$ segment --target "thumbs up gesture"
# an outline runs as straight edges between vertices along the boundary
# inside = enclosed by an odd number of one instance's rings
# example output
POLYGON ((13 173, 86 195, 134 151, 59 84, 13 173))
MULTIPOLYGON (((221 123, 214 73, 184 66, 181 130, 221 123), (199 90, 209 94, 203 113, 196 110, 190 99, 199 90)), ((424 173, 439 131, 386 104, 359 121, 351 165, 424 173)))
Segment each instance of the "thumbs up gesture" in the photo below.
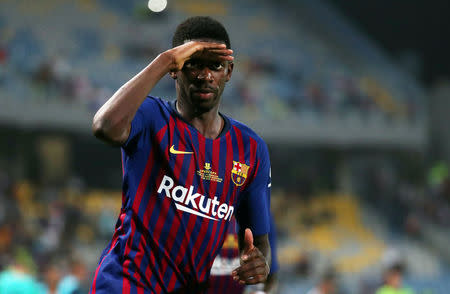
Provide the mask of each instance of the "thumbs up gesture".
POLYGON ((254 242, 253 235, 251 230, 247 228, 245 231, 244 239, 240 257, 240 266, 234 270, 233 269, 232 275, 234 280, 242 284, 254 284, 261 283, 265 282, 270 271, 266 258, 258 248, 254 246, 254 242))

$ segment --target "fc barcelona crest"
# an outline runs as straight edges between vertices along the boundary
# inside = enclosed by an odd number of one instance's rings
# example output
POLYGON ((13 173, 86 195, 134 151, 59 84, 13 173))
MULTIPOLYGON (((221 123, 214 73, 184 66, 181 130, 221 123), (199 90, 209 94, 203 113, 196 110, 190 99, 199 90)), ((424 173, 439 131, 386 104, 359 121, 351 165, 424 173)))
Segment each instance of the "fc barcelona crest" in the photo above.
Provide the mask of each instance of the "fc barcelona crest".
POLYGON ((249 166, 245 164, 239 162, 233 161, 233 167, 231 172, 231 176, 233 183, 237 186, 242 186, 244 183, 247 177, 249 166))

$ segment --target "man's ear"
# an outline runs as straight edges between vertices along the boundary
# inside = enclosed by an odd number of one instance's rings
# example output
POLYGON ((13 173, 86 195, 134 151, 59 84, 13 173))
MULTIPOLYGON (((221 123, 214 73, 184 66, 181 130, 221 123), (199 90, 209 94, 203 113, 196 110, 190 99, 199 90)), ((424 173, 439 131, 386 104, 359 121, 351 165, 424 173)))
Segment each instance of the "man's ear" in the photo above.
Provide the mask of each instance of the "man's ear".
POLYGON ((228 62, 228 69, 226 81, 227 83, 231 78, 234 66, 234 63, 232 62, 228 62))
POLYGON ((169 71, 169 75, 170 75, 172 79, 176 80, 177 78, 177 72, 175 72, 171 71, 170 73, 169 71))

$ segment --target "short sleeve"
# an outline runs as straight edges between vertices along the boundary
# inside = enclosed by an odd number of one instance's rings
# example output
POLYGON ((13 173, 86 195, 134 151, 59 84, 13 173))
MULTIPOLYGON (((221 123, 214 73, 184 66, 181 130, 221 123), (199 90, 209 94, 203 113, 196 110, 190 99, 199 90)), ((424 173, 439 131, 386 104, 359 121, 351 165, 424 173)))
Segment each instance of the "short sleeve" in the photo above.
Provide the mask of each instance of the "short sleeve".
POLYGON ((130 133, 128 138, 122 147, 127 153, 131 153, 142 147, 144 142, 147 141, 148 143, 147 136, 151 136, 151 132, 155 124, 155 119, 157 119, 158 111, 159 108, 155 98, 151 97, 147 97, 138 109, 132 121, 130 133))
POLYGON ((251 228, 253 235, 257 236, 269 233, 270 229, 270 161, 267 146, 264 142, 259 144, 256 165, 256 170, 251 182, 244 192, 244 194, 239 205, 236 216, 238 223, 238 229, 251 228))

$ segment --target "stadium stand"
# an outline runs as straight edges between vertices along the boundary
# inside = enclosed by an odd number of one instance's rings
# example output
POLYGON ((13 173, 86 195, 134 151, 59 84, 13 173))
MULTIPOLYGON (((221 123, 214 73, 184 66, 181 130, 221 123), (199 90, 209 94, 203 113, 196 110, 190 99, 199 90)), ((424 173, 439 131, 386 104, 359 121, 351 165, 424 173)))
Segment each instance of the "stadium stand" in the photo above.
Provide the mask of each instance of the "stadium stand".
MULTIPOLYGON (((44 101, 60 103, 62 109, 77 104, 88 113, 92 113, 126 80, 157 54, 170 46, 169 36, 178 21, 192 14, 211 13, 228 24, 237 56, 235 76, 227 89, 223 105, 227 112, 236 113, 269 137, 278 140, 277 131, 285 129, 298 132, 296 138, 308 141, 326 141, 341 145, 340 138, 348 138, 361 143, 380 140, 387 144, 396 144, 408 148, 422 148, 425 136, 424 93, 414 81, 394 68, 384 56, 362 41, 362 37, 344 25, 335 26, 343 21, 320 5, 302 1, 281 3, 279 8, 269 1, 260 1, 256 7, 251 1, 189 1, 172 1, 162 16, 139 14, 146 5, 140 1, 128 1, 126 6, 120 1, 45 1, 29 5, 24 1, 3 1, 0 16, 3 21, 1 42, 7 50, 7 75, 0 88, 3 103, 9 102, 10 107, 1 117, 15 110, 13 102, 24 99, 31 104, 44 101), (330 14, 326 22, 319 21, 317 16, 326 12, 330 14), (317 122, 321 122, 320 129, 309 131, 317 122), (285 124, 286 117, 292 121, 285 124), (293 123, 299 127, 289 128, 293 123), (274 129, 272 122, 278 122, 274 129)), ((170 79, 166 78, 154 91, 155 96, 174 97, 170 79)), ((87 129, 87 123, 80 119, 75 125, 87 129)))
MULTIPOLYGON (((170 46, 170 35, 179 21, 192 14, 210 14, 224 22, 229 29, 236 56, 236 70, 224 96, 223 109, 255 127, 271 144, 296 143, 294 149, 301 145, 397 148, 422 151, 426 145, 427 130, 425 102, 426 95, 418 83, 401 71, 371 42, 347 23, 341 15, 321 1, 256 1, 220 0, 170 1, 168 9, 159 15, 147 13, 145 1, 97 0, 44 0, 40 1, 2 0, 0 14, 0 123, 26 129, 37 126, 50 129, 60 128, 85 134, 89 133, 92 115, 117 88, 160 52, 170 46)), ((345 293, 358 293, 359 283, 367 277, 379 279, 386 250, 393 244, 407 255, 410 272, 405 281, 420 293, 446 294, 450 288, 448 266, 438 258, 446 251, 448 231, 448 190, 404 181, 399 183, 392 198, 406 212, 400 221, 389 221, 398 217, 393 209, 370 204, 370 192, 357 190, 353 193, 337 193, 333 191, 295 191, 282 187, 274 189, 272 205, 279 231, 280 247, 279 254, 284 279, 279 293, 306 293, 312 286, 317 273, 332 264, 340 274, 345 293), (416 230, 426 233, 424 237, 441 247, 440 251, 427 248, 417 240, 416 230), (420 229, 414 228, 417 223, 424 224, 420 229), (403 232, 405 221, 410 228, 403 232)), ((97 261, 98 251, 109 239, 119 208, 121 195, 115 191, 105 191, 84 186, 83 180, 68 181, 67 186, 37 185, 26 179, 10 179, 1 172, 10 169, 0 165, 0 210, 0 267, 13 256, 14 244, 23 244, 32 257, 34 271, 44 265, 50 257, 57 260, 82 251, 87 265, 92 269, 97 261)), ((172 80, 166 77, 153 92, 158 96, 174 98, 172 80)), ((380 203, 387 188, 378 190, 374 198, 380 203)), ((303 175, 308 182, 315 170, 308 170, 303 175)), ((303 166, 302 160, 290 160, 289 165, 303 166)), ((299 177, 286 176, 286 181, 296 182, 299 177)), ((373 188, 373 182, 365 181, 362 185, 373 188)), ((377 179, 372 173, 366 179, 377 179)), ((438 186, 444 186, 442 178, 438 186)))

